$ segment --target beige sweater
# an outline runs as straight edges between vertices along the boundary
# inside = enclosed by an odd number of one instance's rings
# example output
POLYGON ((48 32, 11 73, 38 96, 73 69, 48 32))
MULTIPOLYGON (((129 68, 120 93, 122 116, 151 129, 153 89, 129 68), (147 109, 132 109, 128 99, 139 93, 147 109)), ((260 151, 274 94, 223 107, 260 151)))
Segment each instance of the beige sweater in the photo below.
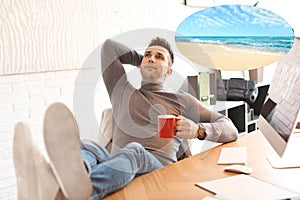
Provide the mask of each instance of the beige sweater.
POLYGON ((113 135, 112 154, 130 142, 137 142, 142 145, 158 159, 160 160, 163 165, 167 165, 177 161, 176 155, 183 140, 177 137, 169 139, 159 137, 157 131, 157 116, 163 114, 181 115, 192 120, 196 123, 200 122, 205 126, 207 134, 206 140, 214 141, 223 143, 232 141, 237 139, 237 130, 230 119, 218 113, 212 111, 202 104, 195 98, 191 95, 182 91, 175 93, 167 90, 162 83, 142 83, 141 88, 137 89, 132 86, 127 79, 126 73, 122 64, 130 64, 138 67, 143 57, 135 51, 117 42, 110 40, 106 40, 102 47, 101 56, 101 63, 103 79, 105 84, 112 104, 113 118, 113 135))

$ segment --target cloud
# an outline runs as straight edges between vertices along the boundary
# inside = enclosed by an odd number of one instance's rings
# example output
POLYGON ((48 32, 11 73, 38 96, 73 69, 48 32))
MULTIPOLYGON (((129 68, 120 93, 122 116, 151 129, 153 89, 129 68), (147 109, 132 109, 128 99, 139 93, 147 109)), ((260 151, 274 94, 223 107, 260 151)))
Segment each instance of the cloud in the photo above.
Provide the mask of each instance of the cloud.
MULTIPOLYGON (((290 28, 287 22, 282 18, 270 11, 265 9, 250 6, 242 5, 224 5, 205 9, 193 14, 184 20, 177 30, 178 31, 188 35, 223 34, 235 34, 239 32, 238 29, 241 30, 240 34, 246 34, 251 32, 255 33, 259 28, 272 28, 272 30, 284 28, 290 28)), ((263 31, 271 32, 271 30, 264 29, 263 31)))
POLYGON ((259 8, 255 8, 246 6, 242 6, 241 9, 241 10, 249 16, 251 16, 251 19, 253 20, 248 20, 249 23, 253 24, 257 24, 262 26, 263 27, 277 26, 282 27, 282 26, 287 27, 289 27, 285 20, 272 12, 271 11, 259 8))

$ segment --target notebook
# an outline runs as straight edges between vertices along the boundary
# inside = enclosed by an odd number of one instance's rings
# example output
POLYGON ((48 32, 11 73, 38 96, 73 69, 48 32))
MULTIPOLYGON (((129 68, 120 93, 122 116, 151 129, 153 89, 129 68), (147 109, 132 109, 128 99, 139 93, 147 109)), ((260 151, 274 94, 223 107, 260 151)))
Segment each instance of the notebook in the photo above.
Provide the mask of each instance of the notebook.
POLYGON ((219 155, 218 164, 246 164, 247 158, 247 151, 246 147, 226 147, 222 148, 219 155))

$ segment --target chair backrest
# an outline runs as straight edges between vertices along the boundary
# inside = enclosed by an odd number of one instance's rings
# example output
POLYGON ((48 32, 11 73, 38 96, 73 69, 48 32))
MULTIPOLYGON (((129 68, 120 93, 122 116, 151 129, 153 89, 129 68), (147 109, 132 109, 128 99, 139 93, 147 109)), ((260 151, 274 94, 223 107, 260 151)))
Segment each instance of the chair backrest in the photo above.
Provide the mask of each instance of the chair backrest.
POLYGON ((105 108, 102 113, 100 125, 99 140, 99 144, 104 147, 106 147, 110 152, 112 141, 112 109, 110 108, 105 108))

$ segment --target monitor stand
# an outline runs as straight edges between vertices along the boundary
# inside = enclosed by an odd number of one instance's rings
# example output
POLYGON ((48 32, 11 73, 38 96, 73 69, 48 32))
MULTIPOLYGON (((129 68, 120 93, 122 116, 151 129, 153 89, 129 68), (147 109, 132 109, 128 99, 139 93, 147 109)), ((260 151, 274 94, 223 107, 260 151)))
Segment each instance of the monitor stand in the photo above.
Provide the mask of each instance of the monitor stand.
POLYGON ((288 168, 300 168, 300 158, 299 154, 300 150, 300 133, 292 133, 292 134, 289 139, 287 146, 281 158, 275 151, 274 151, 268 155, 268 160, 274 169, 275 168, 279 169, 288 168))
POLYGON ((294 159, 296 160, 288 159, 283 158, 285 157, 279 157, 274 151, 274 154, 270 154, 267 159, 268 159, 273 168, 279 169, 290 168, 300 168, 300 162, 299 158, 294 159))

